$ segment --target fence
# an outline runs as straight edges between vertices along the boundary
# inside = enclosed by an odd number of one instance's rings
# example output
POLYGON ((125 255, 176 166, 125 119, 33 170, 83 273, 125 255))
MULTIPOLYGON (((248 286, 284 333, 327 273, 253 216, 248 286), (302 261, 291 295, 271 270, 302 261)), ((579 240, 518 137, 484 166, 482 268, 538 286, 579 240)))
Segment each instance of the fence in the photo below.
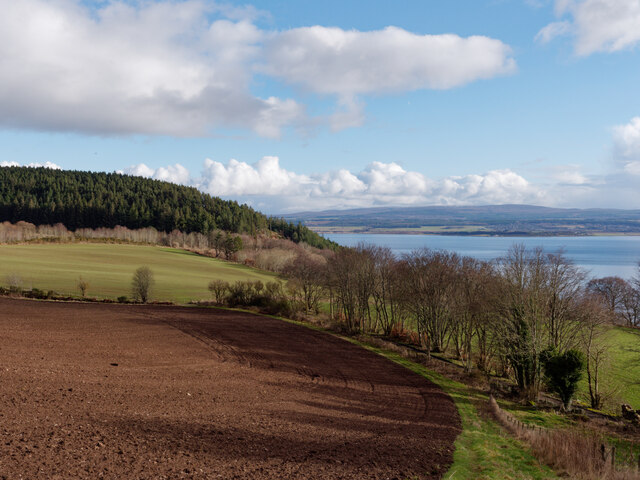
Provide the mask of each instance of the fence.
POLYGON ((640 457, 638 457, 636 465, 623 467, 616 464, 616 448, 607 446, 596 434, 562 429, 550 429, 524 424, 513 415, 501 409, 494 397, 490 395, 489 404, 490 409, 500 424, 516 437, 530 445, 533 452, 538 459, 558 471, 569 474, 572 478, 585 479, 635 480, 640 478, 640 457))

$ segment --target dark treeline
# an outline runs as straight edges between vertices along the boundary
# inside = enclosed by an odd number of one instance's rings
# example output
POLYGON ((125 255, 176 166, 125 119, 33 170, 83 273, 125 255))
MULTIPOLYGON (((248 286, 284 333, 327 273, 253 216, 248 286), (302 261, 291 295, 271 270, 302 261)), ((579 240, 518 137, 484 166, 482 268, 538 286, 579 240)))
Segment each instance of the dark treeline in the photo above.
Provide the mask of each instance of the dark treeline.
POLYGON ((397 259, 388 248, 362 245, 355 248, 339 250, 325 262, 297 261, 286 272, 295 284, 292 291, 306 310, 317 310, 319 297, 329 298, 331 317, 349 333, 363 332, 403 337, 421 345, 428 354, 443 354, 460 360, 467 371, 477 369, 485 374, 511 378, 518 394, 528 399, 535 399, 553 366, 568 364, 571 358, 579 368, 582 357, 592 406, 597 409, 614 393, 607 384, 607 353, 610 349, 606 333, 609 324, 640 326, 640 277, 630 282, 615 276, 587 281, 586 273, 577 267, 560 252, 551 254, 539 249, 528 250, 523 245, 514 245, 504 257, 494 262, 484 262, 450 252, 422 249, 397 259))
POLYGON ((299 224, 295 225, 280 218, 268 217, 247 206, 208 195, 192 187, 187 187, 161 181, 113 173, 53 170, 44 168, 2 167, 0 171, 0 221, 15 223, 23 221, 38 225, 52 225, 60 223, 73 231, 82 228, 113 228, 119 225, 132 229, 151 227, 163 232, 180 231, 187 233, 195 232, 206 234, 216 230, 253 235, 269 230, 295 242, 303 242, 318 248, 334 248, 335 244, 299 224))

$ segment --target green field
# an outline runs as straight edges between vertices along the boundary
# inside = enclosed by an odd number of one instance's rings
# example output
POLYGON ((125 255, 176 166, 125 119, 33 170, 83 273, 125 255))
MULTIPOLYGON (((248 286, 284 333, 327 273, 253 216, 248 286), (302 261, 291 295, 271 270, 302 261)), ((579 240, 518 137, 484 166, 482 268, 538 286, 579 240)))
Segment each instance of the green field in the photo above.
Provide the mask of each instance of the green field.
MULTIPOLYGON (((617 392, 608 406, 612 413, 620 414, 620 402, 629 403, 635 409, 640 409, 640 329, 636 329, 620 327, 610 327, 607 334, 610 345, 609 358, 605 370, 604 382, 606 387, 613 387, 617 392)), ((586 379, 582 380, 578 397, 584 404, 589 404, 589 400, 586 379)))
POLYGON ((151 296, 153 300, 167 300, 184 303, 190 300, 205 299, 211 297, 206 287, 211 280, 219 279, 231 282, 238 280, 260 280, 264 282, 277 280, 275 275, 240 265, 202 256, 182 250, 164 247, 114 244, 64 244, 0 245, 0 286, 7 286, 7 276, 20 276, 22 288, 36 288, 47 291, 54 290, 62 294, 79 295, 77 281, 80 275, 89 282, 87 296, 102 298, 116 298, 123 295, 130 296, 132 275, 136 268, 147 265, 154 272, 155 284, 151 296))

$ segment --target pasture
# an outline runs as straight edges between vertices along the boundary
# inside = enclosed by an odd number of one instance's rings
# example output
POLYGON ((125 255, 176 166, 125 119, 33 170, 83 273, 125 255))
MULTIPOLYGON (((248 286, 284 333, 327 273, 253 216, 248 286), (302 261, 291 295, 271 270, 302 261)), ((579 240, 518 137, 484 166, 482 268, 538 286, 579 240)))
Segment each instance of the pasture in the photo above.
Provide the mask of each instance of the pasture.
POLYGON ((207 286, 210 281, 218 279, 233 283, 238 280, 258 280, 265 282, 278 280, 274 274, 168 247, 115 244, 71 243, 61 244, 0 245, 0 286, 7 286, 9 276, 20 280, 22 288, 37 288, 45 291, 52 290, 62 294, 80 295, 77 283, 80 276, 89 282, 87 297, 114 298, 131 295, 131 279, 136 268, 146 265, 153 271, 155 283, 151 296, 152 300, 165 300, 181 303, 210 297, 207 286))

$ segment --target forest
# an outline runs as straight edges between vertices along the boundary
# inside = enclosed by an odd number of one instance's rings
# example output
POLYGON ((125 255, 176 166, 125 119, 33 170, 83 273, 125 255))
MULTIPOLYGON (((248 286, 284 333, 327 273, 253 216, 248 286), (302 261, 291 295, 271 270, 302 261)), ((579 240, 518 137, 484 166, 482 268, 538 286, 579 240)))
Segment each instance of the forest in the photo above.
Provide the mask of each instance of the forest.
POLYGON ((253 235, 270 231, 297 243, 302 242, 318 248, 335 248, 335 244, 300 224, 295 224, 280 218, 269 217, 247 206, 206 194, 192 187, 181 186, 167 182, 114 173, 54 170, 43 168, 15 167, 2 167, 0 171, 0 222, 16 223, 22 221, 38 225, 64 224, 68 229, 126 227, 132 229, 152 227, 161 232, 170 232, 176 230, 186 233, 198 232, 206 235, 215 230, 253 235))

